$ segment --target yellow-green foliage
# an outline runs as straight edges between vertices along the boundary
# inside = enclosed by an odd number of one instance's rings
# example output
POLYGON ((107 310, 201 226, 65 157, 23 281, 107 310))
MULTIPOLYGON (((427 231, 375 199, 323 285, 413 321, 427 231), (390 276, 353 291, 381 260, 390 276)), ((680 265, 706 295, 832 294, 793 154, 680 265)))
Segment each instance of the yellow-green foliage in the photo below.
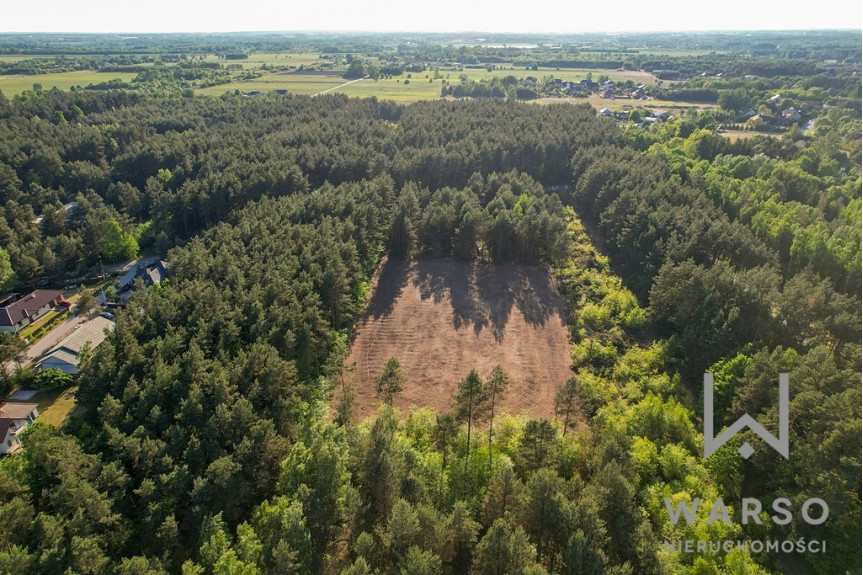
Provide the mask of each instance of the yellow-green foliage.
POLYGON ((592 366, 599 369, 612 367, 618 355, 627 345, 628 335, 638 332, 644 325, 645 315, 632 292, 623 286, 621 280, 611 272, 607 258, 596 251, 579 219, 571 208, 566 208, 567 232, 570 239, 571 256, 556 269, 557 283, 568 303, 574 318, 570 326, 573 343, 571 353, 573 367, 592 366))
MULTIPOLYGON (((637 500, 646 513, 660 540, 714 540, 735 539, 742 534, 740 525, 714 521, 708 526, 707 520, 720 490, 729 496, 740 492, 739 458, 722 448, 707 464, 701 457, 703 448, 702 435, 694 426, 694 412, 677 398, 685 397, 678 378, 667 373, 666 342, 657 342, 647 347, 635 346, 627 335, 639 330, 645 324, 645 315, 634 296, 611 271, 607 259, 596 251, 576 215, 568 211, 568 230, 571 241, 571 258, 557 269, 558 283, 574 315, 571 330, 574 342, 570 351, 580 386, 583 411, 589 416, 593 415, 592 426, 597 435, 618 433, 633 438, 630 452, 635 470, 634 485, 638 491, 637 500), (691 507, 694 497, 702 500, 692 526, 682 516, 676 526, 671 524, 665 504, 667 496, 675 507, 681 500, 691 507)), ((747 553, 683 553, 660 551, 661 572, 679 574, 763 573, 747 553)), ((590 432, 571 434, 561 446, 558 458, 560 471, 564 473, 581 468, 590 449, 590 432)), ((677 154, 684 162, 687 156, 679 150, 663 148, 653 152, 677 154)))

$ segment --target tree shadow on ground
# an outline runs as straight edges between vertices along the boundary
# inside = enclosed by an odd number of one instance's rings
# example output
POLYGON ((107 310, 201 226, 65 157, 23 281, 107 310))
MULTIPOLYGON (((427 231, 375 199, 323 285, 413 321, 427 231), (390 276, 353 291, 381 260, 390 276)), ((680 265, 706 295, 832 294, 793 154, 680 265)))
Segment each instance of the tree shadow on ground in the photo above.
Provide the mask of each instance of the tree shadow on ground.
POLYGON ((487 328, 491 329, 496 342, 502 342, 514 307, 520 311, 529 325, 537 327, 554 318, 565 323, 565 308, 562 300, 552 283, 546 267, 510 264, 496 265, 461 262, 448 259, 422 260, 415 264, 415 276, 411 282, 419 289, 422 300, 431 298, 437 303, 449 298, 453 312, 453 327, 457 329, 472 325, 476 334, 487 328))
POLYGON ((373 290, 367 308, 367 314, 376 319, 390 315, 393 311, 396 302, 406 285, 411 265, 409 262, 387 258, 381 265, 375 288, 373 290))

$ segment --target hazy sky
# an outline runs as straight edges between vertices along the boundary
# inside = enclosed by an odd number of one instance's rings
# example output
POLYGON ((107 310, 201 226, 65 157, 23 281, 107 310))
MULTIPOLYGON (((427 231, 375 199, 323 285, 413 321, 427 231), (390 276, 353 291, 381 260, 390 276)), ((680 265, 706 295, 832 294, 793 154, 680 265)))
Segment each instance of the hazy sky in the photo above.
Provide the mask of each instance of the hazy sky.
POLYGON ((437 0, 427 2, 411 2, 388 0, 247 0, 220 2, 204 2, 200 0, 156 0, 132 2, 113 0, 44 0, 37 2, 22 0, 6 0, 0 12, 0 32, 42 31, 53 32, 213 32, 265 30, 404 31, 567 32, 604 31, 741 30, 835 28, 860 29, 863 24, 860 0, 821 0, 807 4, 789 0, 670 0, 601 2, 594 0, 437 0))

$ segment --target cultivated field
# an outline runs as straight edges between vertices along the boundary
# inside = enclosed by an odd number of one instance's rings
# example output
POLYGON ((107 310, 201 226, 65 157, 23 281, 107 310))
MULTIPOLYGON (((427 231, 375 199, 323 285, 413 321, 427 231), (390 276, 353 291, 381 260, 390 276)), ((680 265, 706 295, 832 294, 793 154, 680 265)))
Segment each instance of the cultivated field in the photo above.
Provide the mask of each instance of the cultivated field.
POLYGON ((409 379, 404 390, 394 403, 396 407, 429 406, 442 411, 448 410, 458 383, 474 367, 484 379, 496 364, 501 364, 510 377, 511 384, 502 408, 514 414, 526 413, 535 417, 553 417, 553 397, 558 388, 572 375, 564 306, 546 267, 518 265, 474 265, 446 258, 407 263, 396 261, 385 263, 379 271, 371 299, 358 328, 347 364, 346 379, 353 384, 357 402, 357 418, 362 419, 371 414, 379 403, 374 393, 374 380, 390 357, 397 357, 409 379))

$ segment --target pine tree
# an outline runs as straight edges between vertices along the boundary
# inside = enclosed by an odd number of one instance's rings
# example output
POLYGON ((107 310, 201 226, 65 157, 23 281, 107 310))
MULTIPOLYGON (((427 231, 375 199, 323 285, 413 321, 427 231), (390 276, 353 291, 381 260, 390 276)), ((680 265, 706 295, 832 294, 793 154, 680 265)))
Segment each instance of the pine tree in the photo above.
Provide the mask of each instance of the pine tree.
POLYGON ((574 419, 579 406, 578 400, 579 386, 577 378, 573 376, 559 389, 555 397, 555 414, 559 417, 563 416, 563 436, 565 436, 571 424, 575 424, 574 419))
POLYGON ((467 423, 467 445, 465 455, 465 476, 467 476, 467 464, 470 452, 471 431, 473 424, 485 414, 488 399, 487 390, 483 384, 482 380, 476 370, 472 369, 469 373, 458 385, 458 392, 455 397, 456 409, 456 418, 467 423))
POLYGON ((490 416, 489 431, 489 476, 491 476, 492 470, 492 450, 493 428, 495 408, 496 402, 504 399, 509 383, 509 377, 500 365, 496 365, 487 379, 486 386, 486 391, 489 401, 490 416))

